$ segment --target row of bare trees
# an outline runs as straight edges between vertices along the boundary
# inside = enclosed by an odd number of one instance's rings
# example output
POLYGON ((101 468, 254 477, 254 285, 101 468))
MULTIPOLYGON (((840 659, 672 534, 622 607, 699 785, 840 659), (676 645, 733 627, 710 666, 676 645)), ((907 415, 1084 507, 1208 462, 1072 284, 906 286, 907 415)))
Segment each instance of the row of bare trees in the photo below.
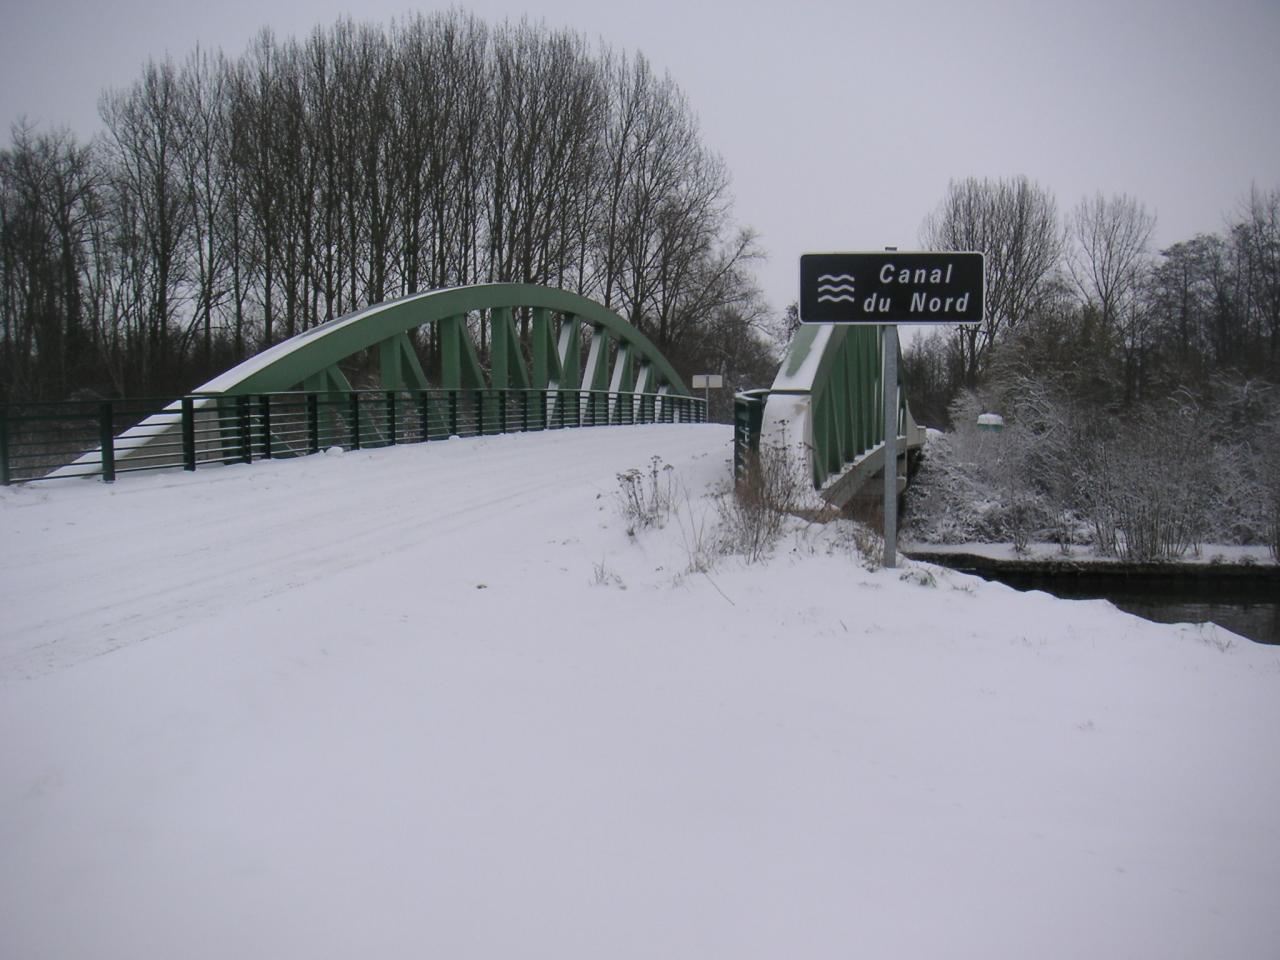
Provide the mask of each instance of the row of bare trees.
POLYGON ((925 245, 934 249, 982 250, 987 256, 987 318, 982 325, 940 332, 915 342, 906 359, 914 406, 926 422, 946 423, 948 405, 960 389, 973 389, 1016 366, 1019 375, 1056 377, 1074 394, 1111 410, 1136 408, 1185 387, 1201 389, 1222 376, 1280 381, 1280 188, 1264 191, 1254 188, 1220 234, 1203 234, 1156 252, 1151 245, 1156 218, 1138 200, 1125 196, 1087 198, 1062 217, 1050 192, 1025 178, 1009 180, 967 180, 955 182, 921 231, 925 245))
POLYGON ((763 312, 747 267, 758 254, 753 236, 731 221, 728 172, 702 142, 690 107, 672 80, 654 74, 643 57, 590 49, 579 35, 523 23, 494 28, 457 10, 377 27, 342 21, 297 42, 262 33, 238 59, 199 50, 182 62, 150 62, 133 85, 102 96, 103 132, 91 142, 17 126, 0 158, 0 397, 57 398, 81 388, 135 395, 179 391, 256 350, 364 305, 430 288, 489 281, 541 283, 581 292, 613 307, 675 357, 725 314, 753 329, 763 312))

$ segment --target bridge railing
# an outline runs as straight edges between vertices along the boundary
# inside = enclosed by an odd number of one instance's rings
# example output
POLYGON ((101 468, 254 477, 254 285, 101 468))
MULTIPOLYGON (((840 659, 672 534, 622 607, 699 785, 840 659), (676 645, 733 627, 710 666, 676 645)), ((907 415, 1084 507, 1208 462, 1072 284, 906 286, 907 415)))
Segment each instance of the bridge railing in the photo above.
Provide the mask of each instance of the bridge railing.
POLYGON ((735 482, 740 483, 744 481, 752 453, 758 453, 761 430, 762 432, 765 403, 770 392, 767 388, 737 392, 734 397, 734 442, 733 440, 735 482))
POLYGON ((303 456, 331 448, 356 449, 435 441, 448 438, 610 425, 706 422, 706 404, 703 398, 670 394, 591 390, 482 388, 337 392, 286 392, 234 395, 188 395, 170 402, 155 399, 82 401, 0 406, 0 484, 66 477, 97 477, 109 482, 124 473, 236 463, 303 456))

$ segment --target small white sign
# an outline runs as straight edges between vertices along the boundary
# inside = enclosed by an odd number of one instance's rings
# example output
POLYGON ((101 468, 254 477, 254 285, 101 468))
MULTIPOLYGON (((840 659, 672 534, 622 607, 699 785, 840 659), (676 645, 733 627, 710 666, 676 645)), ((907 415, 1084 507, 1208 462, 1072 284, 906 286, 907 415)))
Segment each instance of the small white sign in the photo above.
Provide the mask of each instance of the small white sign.
POLYGON ((722 375, 714 374, 700 374, 692 376, 692 389, 717 389, 723 387, 723 379, 722 375))

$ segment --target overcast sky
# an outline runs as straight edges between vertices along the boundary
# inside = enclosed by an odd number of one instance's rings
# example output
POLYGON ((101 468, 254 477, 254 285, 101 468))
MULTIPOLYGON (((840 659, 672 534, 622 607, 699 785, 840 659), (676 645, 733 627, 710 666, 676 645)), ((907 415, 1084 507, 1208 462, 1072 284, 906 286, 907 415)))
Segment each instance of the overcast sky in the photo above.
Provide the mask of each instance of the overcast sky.
MULTIPOLYGON (((937 205, 951 178, 1026 175, 1052 191, 1064 213, 1088 193, 1130 193, 1158 215, 1157 243, 1166 244, 1219 229, 1252 187, 1280 188, 1280 0, 1026 3, 942 0, 816 3, 744 0, 725 5, 694 0, 544 0, 540 4, 481 0, 459 5, 491 22, 524 16, 573 29, 615 48, 642 52, 682 87, 700 119, 705 142, 724 157, 733 177, 736 219, 758 230, 770 259, 758 274, 776 310, 798 297, 798 257, 802 252, 917 247, 921 220, 937 205)), ((346 14, 371 23, 430 8, 385 0, 93 0, 0 0, 0 120, 6 128, 22 115, 46 129, 65 126, 86 137, 98 130, 97 99, 103 88, 129 84, 149 57, 183 57, 198 45, 238 55, 261 27, 299 37, 346 14)))

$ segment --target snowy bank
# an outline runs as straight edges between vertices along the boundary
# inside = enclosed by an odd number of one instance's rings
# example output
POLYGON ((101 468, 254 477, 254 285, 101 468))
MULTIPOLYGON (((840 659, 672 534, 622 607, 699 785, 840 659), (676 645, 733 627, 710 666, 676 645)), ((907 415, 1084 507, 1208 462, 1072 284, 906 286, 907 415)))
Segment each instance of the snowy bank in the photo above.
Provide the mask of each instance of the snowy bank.
MULTIPOLYGON (((1099 553, 1092 544, 1073 544, 1065 550, 1057 543, 1029 543, 1024 551, 1007 542, 968 542, 952 543, 908 542, 900 546, 905 552, 941 556, 963 555, 1010 563, 1090 565, 1099 566, 1135 566, 1130 562, 1099 553)), ((1241 567, 1274 568, 1279 566, 1266 546, 1252 545, 1205 544, 1179 558, 1157 564, 1162 567, 1241 567)))

